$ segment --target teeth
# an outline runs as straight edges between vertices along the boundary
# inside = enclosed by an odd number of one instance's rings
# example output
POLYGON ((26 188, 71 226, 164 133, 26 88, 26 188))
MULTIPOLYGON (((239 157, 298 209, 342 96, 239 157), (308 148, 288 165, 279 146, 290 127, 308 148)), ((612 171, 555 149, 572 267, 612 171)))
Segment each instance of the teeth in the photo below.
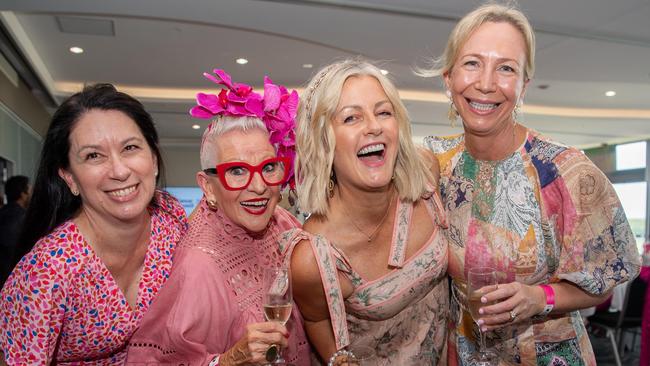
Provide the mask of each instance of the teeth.
POLYGON ((469 103, 472 108, 484 111, 495 109, 498 105, 499 104, 487 104, 475 102, 474 103, 473 101, 469 103))
POLYGON ((118 197, 122 197, 127 195, 135 191, 136 187, 137 186, 131 186, 131 187, 119 190, 109 192, 110 195, 118 197))
POLYGON ((257 207, 261 207, 265 206, 268 202, 268 200, 264 200, 262 201, 256 201, 244 202, 240 202, 241 205, 246 206, 257 207))
POLYGON ((366 147, 360 150, 357 154, 358 155, 363 155, 374 152, 383 151, 385 148, 384 144, 375 144, 366 147))

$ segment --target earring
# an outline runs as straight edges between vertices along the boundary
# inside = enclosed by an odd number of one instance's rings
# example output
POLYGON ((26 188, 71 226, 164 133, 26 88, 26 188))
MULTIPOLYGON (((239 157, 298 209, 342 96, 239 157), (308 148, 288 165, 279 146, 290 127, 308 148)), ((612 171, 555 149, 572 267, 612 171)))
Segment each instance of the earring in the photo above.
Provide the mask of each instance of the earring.
POLYGON ((446 94, 450 102, 448 113, 448 118, 451 123, 451 127, 455 127, 455 123, 459 115, 459 114, 456 108, 452 99, 451 92, 447 89, 446 94))
POLYGON ((75 188, 70 188, 71 192, 74 195, 72 196, 77 196, 79 195, 79 191, 75 188))
POLYGON ((328 181, 327 189, 329 198, 332 198, 334 195, 335 178, 334 175, 333 170, 328 181))
POLYGON ((295 189, 290 189, 288 195, 288 201, 291 207, 295 206, 297 199, 297 193, 295 189))
POLYGON ((217 209, 216 201, 214 200, 209 199, 208 201, 207 199, 207 204, 210 209, 216 211, 217 209))
POLYGON ((279 201, 280 203, 283 199, 283 195, 284 194, 280 193, 279 197, 279 201))
POLYGON ((520 99, 516 104, 513 110, 513 118, 515 125, 517 122, 523 115, 522 111, 521 111, 523 103, 520 99))

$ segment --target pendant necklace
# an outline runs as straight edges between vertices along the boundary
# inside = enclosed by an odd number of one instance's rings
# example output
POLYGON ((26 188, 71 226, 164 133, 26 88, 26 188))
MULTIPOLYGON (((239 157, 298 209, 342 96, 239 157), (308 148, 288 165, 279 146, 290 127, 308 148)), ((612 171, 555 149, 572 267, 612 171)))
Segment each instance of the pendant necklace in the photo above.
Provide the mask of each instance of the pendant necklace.
POLYGON ((367 242, 371 242, 372 240, 378 232, 378 231, 382 226, 386 220, 391 210, 394 196, 394 192, 391 196, 389 206, 384 215, 369 236, 364 230, 362 230, 352 217, 347 211, 347 209, 343 206, 343 211, 353 225, 356 229, 358 231, 362 234, 367 238, 367 242))

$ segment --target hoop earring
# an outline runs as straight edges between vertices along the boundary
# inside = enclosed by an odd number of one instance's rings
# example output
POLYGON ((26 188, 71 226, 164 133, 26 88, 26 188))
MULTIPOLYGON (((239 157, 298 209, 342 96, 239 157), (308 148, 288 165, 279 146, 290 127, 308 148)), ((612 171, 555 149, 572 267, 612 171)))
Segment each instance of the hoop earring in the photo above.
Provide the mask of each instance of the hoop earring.
POLYGON ((279 195, 279 201, 277 202, 281 202, 283 199, 283 195, 281 192, 279 195))
POLYGON ((459 114, 452 99, 451 92, 447 89, 446 94, 450 102, 448 113, 448 118, 451 124, 451 127, 455 127, 455 124, 459 114))
POLYGON ((334 195, 335 177, 333 171, 332 172, 329 179, 327 187, 327 190, 329 198, 332 198, 334 195))

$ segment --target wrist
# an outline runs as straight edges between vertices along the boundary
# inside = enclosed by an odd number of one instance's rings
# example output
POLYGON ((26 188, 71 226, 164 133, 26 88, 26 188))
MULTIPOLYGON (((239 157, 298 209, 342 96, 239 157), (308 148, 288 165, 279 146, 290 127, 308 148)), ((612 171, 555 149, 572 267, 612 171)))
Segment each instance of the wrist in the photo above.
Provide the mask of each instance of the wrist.
POLYGON ((555 293, 554 288, 550 285, 542 284, 537 286, 542 290, 542 303, 541 311, 537 314, 540 316, 546 316, 554 309, 555 305, 555 293))

